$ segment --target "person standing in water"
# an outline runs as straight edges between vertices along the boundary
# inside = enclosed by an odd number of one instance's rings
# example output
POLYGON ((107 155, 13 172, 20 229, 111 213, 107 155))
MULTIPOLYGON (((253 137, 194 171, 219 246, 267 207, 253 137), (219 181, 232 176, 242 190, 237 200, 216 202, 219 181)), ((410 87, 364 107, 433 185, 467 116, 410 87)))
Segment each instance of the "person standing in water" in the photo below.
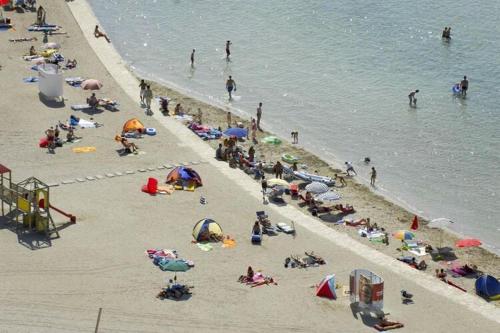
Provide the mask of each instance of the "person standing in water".
POLYGON ((232 45, 231 41, 227 39, 225 48, 226 50, 226 61, 229 62, 230 60, 230 53, 231 55, 230 49, 230 45, 232 45))
POLYGON ((417 99, 415 97, 416 93, 420 92, 419 91, 418 89, 414 91, 413 91, 408 95, 409 101, 409 105, 411 106, 413 102, 414 107, 415 106, 416 106, 417 99))
POLYGON ((468 87, 469 82, 468 81, 467 76, 464 76, 464 78, 461 82, 460 84, 461 90, 461 95, 465 97, 467 93, 468 87))
POLYGON ((371 186, 375 186, 376 176, 377 178, 377 172, 374 166, 373 168, 372 166, 371 171, 371 178, 370 176, 371 181, 370 182, 371 186))
POLYGON ((191 67, 194 67, 194 61, 195 49, 193 49, 190 57, 191 67))
POLYGON ((262 113, 262 102, 260 102, 258 107, 257 110, 257 129, 261 131, 262 131, 261 126, 260 128, 260 124, 262 113))
POLYGON ((232 100, 232 94, 233 88, 235 92, 236 90, 236 84, 234 80, 233 81, 232 76, 229 76, 229 78, 226 83, 226 88, 228 92, 229 96, 229 100, 232 100))
POLYGON ((140 97, 141 103, 144 103, 144 94, 146 90, 147 85, 144 80, 141 80, 140 85, 139 83, 140 91, 140 97))

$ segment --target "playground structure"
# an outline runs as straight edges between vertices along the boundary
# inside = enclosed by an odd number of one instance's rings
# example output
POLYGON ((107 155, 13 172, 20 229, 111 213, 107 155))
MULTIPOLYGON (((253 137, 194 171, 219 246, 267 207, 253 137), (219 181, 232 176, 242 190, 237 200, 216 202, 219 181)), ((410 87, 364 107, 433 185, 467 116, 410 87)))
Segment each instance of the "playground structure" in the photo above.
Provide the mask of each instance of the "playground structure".
POLYGON ((37 232, 44 233, 49 239, 53 233, 59 239, 59 234, 51 214, 51 209, 69 218, 71 223, 76 223, 76 217, 61 210, 51 205, 49 199, 50 195, 49 186, 36 178, 32 177, 18 183, 12 182, 11 170, 0 164, 0 192, 1 210, 2 216, 7 217, 9 221, 16 223, 16 231, 19 235, 20 228, 24 227, 31 231, 34 229, 37 232))

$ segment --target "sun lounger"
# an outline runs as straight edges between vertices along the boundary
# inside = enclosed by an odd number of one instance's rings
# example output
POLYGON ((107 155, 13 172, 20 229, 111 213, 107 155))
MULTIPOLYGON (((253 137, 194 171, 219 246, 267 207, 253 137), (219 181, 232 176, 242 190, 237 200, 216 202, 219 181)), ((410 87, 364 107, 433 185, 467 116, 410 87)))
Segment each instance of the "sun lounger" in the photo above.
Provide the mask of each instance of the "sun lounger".
POLYGON ((278 223, 277 226, 278 229, 283 232, 287 234, 291 234, 295 233, 295 229, 285 223, 278 223))

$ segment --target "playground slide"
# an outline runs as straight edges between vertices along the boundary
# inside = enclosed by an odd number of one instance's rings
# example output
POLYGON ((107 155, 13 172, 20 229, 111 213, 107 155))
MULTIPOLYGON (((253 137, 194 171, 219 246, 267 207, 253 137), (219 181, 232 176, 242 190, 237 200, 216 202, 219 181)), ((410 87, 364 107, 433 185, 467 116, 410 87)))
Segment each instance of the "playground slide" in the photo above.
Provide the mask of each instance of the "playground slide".
POLYGON ((68 217, 70 219, 71 223, 76 223, 76 216, 73 215, 65 212, 58 208, 53 206, 54 205, 49 204, 49 208, 54 210, 64 216, 68 217))

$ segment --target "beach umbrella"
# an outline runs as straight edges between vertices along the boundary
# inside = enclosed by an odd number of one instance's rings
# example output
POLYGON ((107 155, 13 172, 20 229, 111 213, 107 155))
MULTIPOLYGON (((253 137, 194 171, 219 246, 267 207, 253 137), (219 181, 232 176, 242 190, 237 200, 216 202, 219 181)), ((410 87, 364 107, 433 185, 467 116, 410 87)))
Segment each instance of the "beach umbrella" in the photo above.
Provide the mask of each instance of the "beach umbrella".
POLYGON ((274 136, 268 136, 264 138, 261 141, 265 143, 276 145, 278 145, 282 143, 282 141, 278 138, 274 136))
POLYGON ((234 136, 238 138, 243 138, 247 136, 247 129, 243 128, 235 127, 234 128, 230 128, 223 132, 223 135, 230 137, 230 136, 234 136))
POLYGON ((164 271, 183 272, 184 272, 190 269, 190 268, 186 262, 182 260, 170 260, 166 263, 161 265, 161 269, 164 271))
POLYGON ((48 42, 50 43, 45 43, 42 47, 42 49, 46 50, 49 49, 54 49, 59 50, 61 48, 60 44, 59 44, 55 42, 48 42))
POLYGON ((102 84, 101 82, 95 79, 88 79, 84 81, 81 84, 82 89, 87 90, 97 90, 101 89, 103 85, 102 84))
POLYGON ((412 240, 415 236, 416 235, 411 232, 403 230, 398 230, 400 231, 397 231, 392 234, 394 238, 402 240, 412 240))
POLYGON ((432 228, 436 228, 441 229, 445 228, 451 224, 454 223, 453 221, 447 218, 438 218, 431 220, 428 225, 428 227, 432 228))
POLYGON ((481 245, 482 244, 480 240, 476 239, 462 239, 460 240, 459 240, 455 243, 456 247, 462 248, 469 247, 476 247, 481 245))
POLYGON ((329 192, 322 193, 316 196, 315 199, 315 200, 323 202, 332 202, 340 199, 342 197, 337 192, 331 191, 327 191, 329 192))
POLYGON ((313 182, 309 184, 305 187, 305 189, 306 191, 314 194, 319 194, 324 193, 329 191, 329 187, 326 184, 318 182, 313 182))
POLYGON ((289 185, 289 184, 286 180, 274 178, 267 181, 268 186, 270 187, 278 185, 279 186, 283 186, 288 187, 289 185))

